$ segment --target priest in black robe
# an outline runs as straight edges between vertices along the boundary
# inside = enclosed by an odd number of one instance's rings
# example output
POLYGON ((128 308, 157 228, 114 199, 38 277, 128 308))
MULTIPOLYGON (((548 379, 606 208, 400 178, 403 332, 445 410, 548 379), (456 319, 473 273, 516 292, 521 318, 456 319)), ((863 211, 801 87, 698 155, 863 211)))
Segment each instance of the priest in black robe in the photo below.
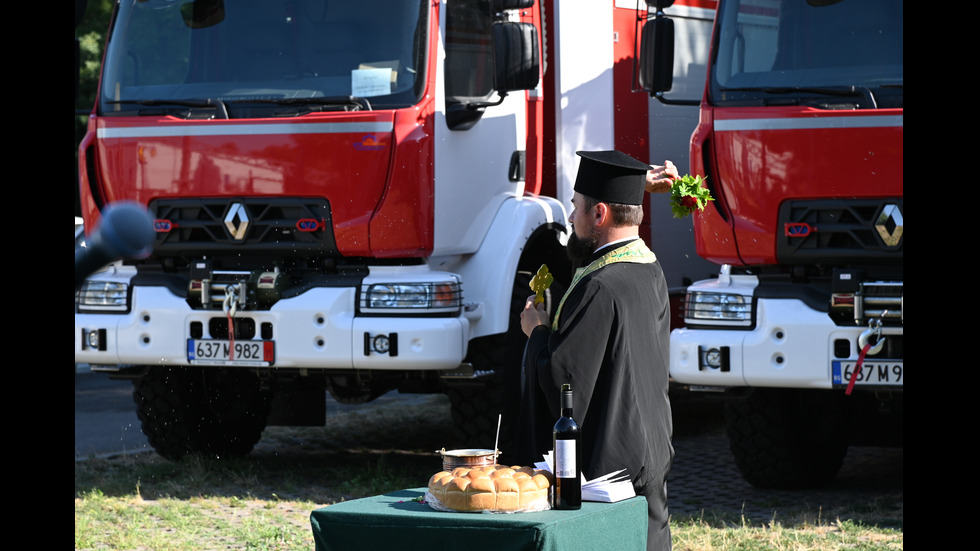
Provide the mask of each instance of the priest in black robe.
POLYGON ((646 496, 649 511, 648 550, 671 549, 667 508, 666 479, 673 459, 671 410, 668 395, 669 308, 667 287, 661 265, 638 234, 650 166, 618 151, 578 152, 581 159, 574 189, 569 255, 585 257, 552 317, 530 297, 521 318, 522 328, 528 336, 523 368, 524 380, 518 449, 538 460, 552 448, 552 428, 560 413, 560 385, 570 383, 574 394, 573 413, 581 429, 581 457, 583 476, 590 479, 626 468, 638 495, 646 496))

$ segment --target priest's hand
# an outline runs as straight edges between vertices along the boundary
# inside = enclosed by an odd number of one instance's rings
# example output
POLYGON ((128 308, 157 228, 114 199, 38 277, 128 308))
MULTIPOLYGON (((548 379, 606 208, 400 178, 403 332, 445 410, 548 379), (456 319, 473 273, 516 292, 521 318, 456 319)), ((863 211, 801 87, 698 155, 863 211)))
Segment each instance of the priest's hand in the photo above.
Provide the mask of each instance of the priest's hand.
POLYGON ((664 193, 669 192, 674 181, 680 177, 674 164, 670 161, 666 160, 664 165, 652 165, 652 169, 648 171, 646 177, 645 190, 650 193, 664 193))
POLYGON ((536 327, 543 325, 547 327, 549 323, 549 316, 544 303, 535 304, 536 295, 531 295, 527 300, 524 309, 521 314, 521 326, 524 333, 529 336, 536 327))

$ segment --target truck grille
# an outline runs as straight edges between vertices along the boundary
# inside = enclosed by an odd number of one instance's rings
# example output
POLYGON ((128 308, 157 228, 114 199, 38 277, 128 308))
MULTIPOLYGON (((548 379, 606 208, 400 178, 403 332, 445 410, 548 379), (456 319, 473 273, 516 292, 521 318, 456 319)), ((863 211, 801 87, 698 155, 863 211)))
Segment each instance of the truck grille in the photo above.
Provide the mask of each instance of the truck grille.
POLYGON ((257 254, 315 255, 337 255, 337 250, 332 227, 329 202, 322 198, 299 198, 262 197, 256 198, 180 199, 156 199, 148 206, 155 219, 156 238, 154 255, 216 255, 226 252, 257 254))
POLYGON ((823 263, 838 264, 845 261, 860 261, 866 263, 893 263, 902 261, 903 243, 902 199, 836 199, 832 200, 798 200, 785 202, 780 206, 776 245, 777 256, 780 263, 823 263))

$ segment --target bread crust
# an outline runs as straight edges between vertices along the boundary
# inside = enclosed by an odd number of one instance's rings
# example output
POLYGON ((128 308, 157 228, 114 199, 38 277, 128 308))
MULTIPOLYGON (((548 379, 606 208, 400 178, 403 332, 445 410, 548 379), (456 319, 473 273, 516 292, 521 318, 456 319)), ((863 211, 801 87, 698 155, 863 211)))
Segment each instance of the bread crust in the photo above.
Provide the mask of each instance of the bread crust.
POLYGON ((509 512, 523 510, 536 505, 542 500, 547 500, 549 488, 551 484, 550 473, 545 470, 537 470, 530 467, 494 465, 470 468, 458 467, 450 471, 440 471, 431 477, 428 484, 429 493, 446 507, 456 511, 472 512, 481 511, 509 512))

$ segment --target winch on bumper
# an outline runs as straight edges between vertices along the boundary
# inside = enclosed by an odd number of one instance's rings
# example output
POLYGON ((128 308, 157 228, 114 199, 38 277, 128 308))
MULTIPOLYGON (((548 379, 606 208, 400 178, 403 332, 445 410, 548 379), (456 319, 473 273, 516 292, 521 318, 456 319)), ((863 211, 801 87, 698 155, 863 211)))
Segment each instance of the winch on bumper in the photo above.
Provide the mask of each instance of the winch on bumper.
MULTIPOLYGON (((444 370, 457 368, 465 357, 470 324, 464 313, 458 275, 431 271, 425 267, 373 268, 356 284, 311 285, 288 297, 262 298, 262 292, 276 294, 274 272, 247 274, 235 281, 205 283, 207 291, 201 289, 202 278, 192 277, 187 297, 178 296, 165 286, 131 286, 135 268, 116 266, 91 278, 76 300, 75 327, 75 361, 97 365, 227 365, 249 367, 403 370, 444 370), (266 309, 249 310, 250 305, 264 306, 265 302, 275 302, 266 309), (249 300, 241 300, 242 291, 249 293, 249 300), (205 309, 209 303, 221 305, 215 309, 205 309)), ((206 271, 212 280, 220 278, 206 271)))

